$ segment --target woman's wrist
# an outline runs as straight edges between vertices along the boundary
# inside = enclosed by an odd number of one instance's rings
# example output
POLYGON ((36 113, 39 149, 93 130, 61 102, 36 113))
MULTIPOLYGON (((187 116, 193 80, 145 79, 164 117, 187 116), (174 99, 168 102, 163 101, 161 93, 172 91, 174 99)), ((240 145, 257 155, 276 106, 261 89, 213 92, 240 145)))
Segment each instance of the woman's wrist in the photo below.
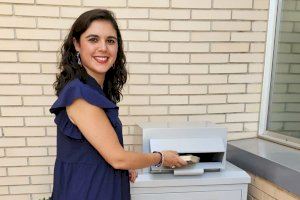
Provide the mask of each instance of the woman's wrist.
POLYGON ((164 157, 162 153, 158 151, 153 151, 154 154, 158 154, 159 156, 159 162, 155 162, 157 163, 153 166, 158 167, 159 167, 163 165, 164 157))

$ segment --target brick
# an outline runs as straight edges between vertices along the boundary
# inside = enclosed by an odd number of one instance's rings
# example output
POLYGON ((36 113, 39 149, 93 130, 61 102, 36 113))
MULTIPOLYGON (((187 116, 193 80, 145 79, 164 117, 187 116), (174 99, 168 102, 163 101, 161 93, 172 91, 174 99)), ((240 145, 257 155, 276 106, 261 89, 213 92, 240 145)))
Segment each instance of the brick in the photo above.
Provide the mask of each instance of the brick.
POLYGON ((252 31, 255 31, 253 32, 258 31, 267 31, 267 22, 261 21, 255 21, 253 22, 252 23, 252 31))
POLYGON ((259 113, 234 113, 232 114, 227 114, 226 121, 227 122, 239 122, 250 121, 248 122, 254 121, 258 121, 259 115, 259 113))
POLYGON ((56 79, 55 75, 48 75, 44 74, 40 75, 41 74, 37 74, 35 75, 21 75, 21 83, 24 84, 52 84, 56 79))
POLYGON ((262 74, 242 74, 240 75, 229 75, 228 82, 231 83, 261 83, 262 81, 262 74))
POLYGON ((3 130, 4 136, 13 137, 23 137, 40 136, 44 136, 45 134, 45 129, 40 127, 15 127, 11 128, 7 127, 8 128, 3 128, 3 130))
POLYGON ((194 63, 223 63, 228 62, 229 56, 228 54, 192 54, 191 57, 191 62, 194 63))
POLYGON ((262 85, 260 84, 248 84, 247 87, 247 93, 261 93, 262 87, 262 85))
POLYGON ((194 41, 206 41, 204 42, 213 41, 229 41, 230 39, 230 33, 228 32, 192 32, 191 35, 191 40, 194 41))
POLYGON ((43 113, 43 108, 41 107, 2 107, 1 110, 2 116, 41 116, 45 113, 43 113))
POLYGON ((171 95, 173 96, 168 95, 170 96, 166 96, 160 95, 162 96, 151 96, 150 99, 150 103, 154 105, 156 104, 156 105, 160 104, 161 105, 166 105, 171 104, 169 105, 178 104, 188 104, 188 97, 186 96, 175 96, 171 95))
POLYGON ((185 86, 179 85, 181 86, 170 86, 170 94, 206 94, 207 92, 207 86, 199 85, 183 85, 185 86))
POLYGON ((252 103, 254 104, 246 104, 246 112, 259 112, 260 106, 260 104, 256 103, 252 103))
POLYGON ((63 0, 65 1, 57 0, 36 0, 36 4, 40 4, 55 5, 75 5, 80 6, 81 2, 80 0, 63 0))
POLYGON ((188 10, 183 10, 165 9, 150 9, 150 18, 155 19, 189 19, 190 17, 190 11, 188 10))
POLYGON ((124 8, 126 9, 120 8, 112 8, 114 9, 110 9, 114 12, 117 19, 137 19, 137 18, 141 19, 145 19, 149 17, 148 10, 149 9, 138 9, 124 8))
POLYGON ((11 50, 20 50, 25 51, 32 50, 30 51, 37 50, 38 50, 38 45, 36 41, 28 41, 14 40, 16 41, 10 40, 0 40, 0 50, 10 51, 11 50))
POLYGON ((230 19, 231 17, 231 11, 229 10, 192 10, 192 19, 223 19, 221 20, 230 19))
POLYGON ((6 151, 6 155, 10 157, 31 156, 46 156, 47 154, 47 148, 35 147, 37 148, 28 147, 30 148, 7 148, 6 151))
POLYGON ((236 93, 244 93, 246 90, 246 88, 244 84, 224 84, 220 85, 209 85, 208 88, 209 93, 221 94, 236 93))
POLYGON ((83 13, 91 9, 87 8, 88 7, 70 7, 62 6, 61 8, 60 6, 61 13, 60 11, 60 16, 66 18, 76 18, 83 13))
POLYGON ((17 54, 13 52, 0 52, 0 62, 16 62, 17 60, 17 54))
POLYGON ((228 103, 251 103, 260 102, 260 94, 231 94, 229 95, 228 96, 228 100, 227 98, 228 103))
POLYGON ((165 42, 168 41, 172 42, 179 41, 189 41, 189 33, 185 32, 166 32, 162 31, 158 32, 158 31, 156 32, 150 32, 150 40, 153 41, 161 41, 165 42))
POLYGON ((39 64, 34 64, 14 63, 0 63, 0 73, 33 73, 39 73, 40 71, 40 69, 39 64))
POLYGON ((173 0, 171 6, 174 8, 211 8, 211 0, 203 0, 199 1, 195 0, 173 0))
POLYGON ((231 41, 258 41, 265 42, 266 37, 266 33, 262 32, 235 32, 231 33, 231 41))
POLYGON ((150 116, 150 121, 153 122, 163 122, 161 121, 166 122, 183 122, 187 121, 187 116, 173 116, 167 115, 169 116, 150 116))
POLYGON ((169 28, 169 22, 165 20, 129 20, 128 23, 128 27, 129 29, 138 30, 168 30, 169 28))
POLYGON ((177 54, 173 53, 164 54, 158 53, 154 53, 150 55, 150 58, 151 62, 156 63, 188 63, 189 61, 189 54, 177 54))
POLYGON ((50 192, 50 190, 49 185, 23 185, 21 186, 11 186, 10 188, 10 192, 13 194, 36 193, 50 192))
POLYGON ((147 84, 149 83, 149 79, 148 75, 130 75, 128 81, 129 84, 147 84))
POLYGON ((17 84, 19 83, 19 79, 18 75, 8 74, 0 74, 0 84, 17 84))
POLYGON ((212 30, 221 31, 249 31, 251 28, 251 22, 232 21, 213 21, 212 24, 212 30))
POLYGON ((0 185, 18 185, 29 184, 29 177, 0 177, 0 185))
POLYGON ((60 51, 60 49, 62 45, 62 41, 40 41, 39 44, 40 51, 56 51, 54 52, 60 51))
POLYGON ((156 7, 169 7, 169 0, 128 0, 128 7, 145 7, 149 8, 156 7))
POLYGON ((49 157, 51 156, 44 156, 42 157, 30 157, 29 160, 29 165, 51 165, 53 166, 55 162, 56 157, 55 156, 49 157))
POLYGON ((21 97, 6 96, 2 96, 2 98, 0 95, 0 103, 1 107, 3 105, 8 105, 6 106, 13 105, 21 105, 22 103, 21 97))
POLYGON ((207 74, 208 72, 208 65, 190 64, 171 64, 170 67, 170 73, 173 74, 207 74))
POLYGON ((19 53, 19 61, 22 62, 38 62, 38 63, 42 62, 46 63, 53 62, 57 62, 58 59, 56 53, 42 52, 33 53, 25 52, 21 52, 23 53, 19 53))
POLYGON ((188 82, 188 76, 186 75, 150 75, 150 83, 155 84, 187 84, 188 82))
POLYGON ((209 70, 210 73, 246 73, 247 71, 247 64, 211 64, 209 70))
POLYGON ((21 4, 34 4, 34 0, 0 0, 0 2, 8 3, 21 4))
POLYGON ((0 7, 0 14, 3 15, 12 15, 12 5, 5 4, 1 4, 0 7))
POLYGON ((300 73, 300 65, 294 64, 292 64, 290 69, 291 73, 300 73))
POLYGON ((51 18, 38 18, 37 24, 38 28, 56 29, 70 29, 75 20, 71 19, 51 18))
POLYGON ((226 95, 192 95, 194 96, 190 96, 190 102, 188 103, 193 104, 213 104, 226 103, 226 95))
POLYGON ((232 19, 245 20, 268 20, 268 11, 262 10, 259 11, 255 10, 233 10, 232 13, 232 19))
POLYGON ((113 1, 105 0, 98 1, 90 0, 83 0, 83 6, 96 6, 113 7, 125 7, 126 5, 126 0, 117 0, 113 1))
POLYGON ((168 52, 168 43, 156 42, 129 42, 129 51, 133 51, 152 52, 168 52))
POLYGON ((31 180, 32 184, 49 184, 53 183, 53 176, 51 175, 39 175, 35 176, 31 176, 31 180))
POLYGON ((48 154, 50 155, 54 155, 55 157, 56 153, 56 147, 48 147, 48 154))
POLYGON ((133 31, 125 30, 127 31, 122 31, 122 36, 123 40, 128 41, 147 41, 148 39, 148 32, 146 31, 133 31))
POLYGON ((0 86, 0 95, 37 95, 42 94, 42 90, 40 86, 0 86))
POLYGON ((35 19, 32 17, 25 17, 7 16, 1 16, 0 21, 0 27, 22 27, 35 28, 36 26, 35 19))
POLYGON ((0 28, 0 38, 3 39, 10 39, 14 38, 14 31, 15 30, 11 29, 0 28))
POLYGON ((211 113, 230 113, 243 112, 244 110, 244 104, 226 104, 224 105, 208 105, 208 111, 206 112, 211 113))
POLYGON ((218 125, 225 126, 228 132, 237 131, 242 131, 243 129, 243 123, 227 123, 223 124, 220 124, 218 125))
POLYGON ((285 102, 283 103, 292 102, 300 102, 298 101, 297 101, 297 97, 299 100, 300 95, 298 94, 274 94, 273 97, 273 102, 285 102))
MULTIPOLYGON (((8 158, 4 157, 6 158, 0 158, 0 166, 23 166, 27 165, 27 159, 25 158, 8 158)), ((0 185, 1 183, 3 181, 0 181, 0 185)), ((5 186, 7 184, 6 182, 5 186)))
MULTIPOLYGON (((30 137, 32 138, 27 138, 28 147, 29 146, 55 146, 56 144, 56 137, 30 137)), ((40 126, 43 126, 43 124, 42 122, 40 126)))
POLYGON ((49 63, 45 64, 41 64, 42 73, 44 74, 45 73, 50 73, 55 74, 59 72, 59 69, 58 69, 56 64, 52 64, 49 63))
POLYGON ((147 96, 130 96, 124 95, 122 101, 118 104, 121 105, 148 105, 149 103, 149 97, 147 96))
POLYGON ((129 70, 130 74, 164 74, 168 73, 168 65, 164 64, 154 64, 150 63, 152 64, 129 64, 129 70))
POLYGON ((25 120, 25 125, 28 126, 53 126, 55 125, 53 121, 53 118, 51 117, 26 117, 25 120))
POLYGON ((244 126, 244 130, 247 131, 257 131, 258 129, 258 123, 245 123, 244 126))
POLYGON ((0 177, 3 176, 7 176, 6 169, 7 168, 0 168, 0 177))
MULTIPOLYGON (((0 195, 9 194, 9 190, 8 186, 2 186, 4 187, 0 187, 0 195)), ((1 198, 1 197, 0 196, 0 198, 1 198)))
POLYGON ((250 52, 259 52, 263 53, 265 50, 265 44, 263 43, 251 43, 250 50, 250 52))
POLYGON ((212 43, 211 46, 211 52, 248 52, 249 50, 249 43, 212 43))
POLYGON ((186 105, 184 106, 170 106, 170 114, 201 114, 206 113, 206 106, 190 105, 186 105))
POLYGON ((22 126, 24 125, 23 120, 21 117, 0 117, 0 123, 2 127, 7 126, 22 126))
POLYGON ((269 1, 267 0, 254 0, 253 4, 254 2, 253 8, 256 9, 268 9, 269 7, 269 1))
POLYGON ((191 75, 190 78, 190 83, 193 84, 208 84, 223 83, 227 83, 227 75, 191 75))
POLYGON ((185 21, 171 21, 171 30, 175 30, 190 31, 194 30, 199 31, 207 31, 211 30, 210 23, 211 22, 201 21, 189 21, 183 20, 185 21))
POLYGON ((277 77, 276 83, 300 83, 300 74, 278 74, 277 77))
POLYGON ((293 49, 292 50, 292 45, 291 44, 287 44, 281 43, 278 48, 278 53, 286 53, 295 52, 295 53, 297 52, 293 50, 295 50, 295 45, 293 45, 293 49))
POLYGON ((55 91, 53 87, 54 86, 43 86, 43 94, 45 95, 49 95, 54 96, 55 95, 55 91))
POLYGON ((121 116, 121 120, 124 126, 125 125, 136 125, 138 123, 144 122, 148 120, 148 116, 143 117, 139 116, 121 116))
POLYGON ((237 2, 238 1, 232 0, 214 0, 213 3, 213 8, 252 8, 252 0, 241 0, 237 2))
POLYGON ((6 195, 0 196, 0 200, 21 200, 19 199, 26 200, 31 200, 30 194, 26 194, 28 195, 6 195))
POLYGON ((299 63, 300 61, 300 56, 299 58, 298 54, 279 54, 278 57, 278 62, 281 63, 299 63))
POLYGON ((43 40, 56 40, 60 39, 60 34, 59 30, 50 30, 32 29, 16 29, 16 34, 17 38, 22 39, 26 39, 43 40))
POLYGON ((149 57, 148 53, 126 53, 126 58, 127 62, 147 62, 149 61, 149 57))
POLYGON ((170 46, 170 51, 173 52, 209 52, 209 43, 171 43, 170 46))
POLYGON ((23 5, 14 5, 14 9, 15 15, 28 16, 35 16, 33 17, 40 16, 57 17, 59 17, 59 7, 49 6, 41 6, 23 5))
POLYGON ((166 115, 168 112, 168 108, 165 106, 131 106, 130 109, 130 115, 166 115))
POLYGON ((162 86, 146 85, 130 85, 129 92, 131 94, 168 94, 168 86, 162 86))
MULTIPOLYGON (((0 149, 0 157, 4 157, 5 155, 4 149, 0 149)), ((1 131, 1 135, 2 137, 2 133, 1 131)))
POLYGON ((300 37, 300 33, 289 33, 283 32, 280 36, 279 40, 282 42, 294 42, 298 43, 300 40, 299 35, 300 37))
MULTIPOLYGON (((57 134, 57 127, 47 127, 46 130, 47 136, 56 136, 57 134)), ((122 114, 123 110, 124 109, 120 108, 120 114, 122 114)))
POLYGON ((234 53, 230 54, 230 62, 264 62, 264 54, 262 53, 234 53))
POLYGON ((197 115, 189 116, 189 120, 192 121, 198 121, 202 122, 205 121, 209 121, 215 123, 224 123, 225 121, 225 114, 209 114, 207 115, 197 115))

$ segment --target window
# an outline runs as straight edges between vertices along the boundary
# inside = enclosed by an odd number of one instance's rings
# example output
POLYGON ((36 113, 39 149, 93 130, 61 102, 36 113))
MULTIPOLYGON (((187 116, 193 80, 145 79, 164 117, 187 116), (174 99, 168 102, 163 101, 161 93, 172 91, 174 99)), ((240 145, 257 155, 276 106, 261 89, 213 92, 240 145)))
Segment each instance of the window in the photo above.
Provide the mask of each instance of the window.
POLYGON ((300 143, 300 1, 282 0, 270 0, 270 9, 266 55, 263 92, 263 95, 261 107, 261 119, 260 134, 263 136, 268 136, 284 140, 284 141, 300 143))

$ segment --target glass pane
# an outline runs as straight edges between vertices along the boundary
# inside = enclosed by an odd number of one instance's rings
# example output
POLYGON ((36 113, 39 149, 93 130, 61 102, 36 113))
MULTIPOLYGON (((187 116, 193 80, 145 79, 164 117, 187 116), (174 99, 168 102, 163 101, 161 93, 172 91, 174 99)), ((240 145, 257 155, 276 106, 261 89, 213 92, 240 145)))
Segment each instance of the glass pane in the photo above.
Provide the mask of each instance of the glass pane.
POLYGON ((283 0, 281 8, 279 12, 280 17, 277 22, 275 48, 273 59, 273 69, 270 98, 268 118, 267 130, 294 137, 300 138, 300 0, 283 0))

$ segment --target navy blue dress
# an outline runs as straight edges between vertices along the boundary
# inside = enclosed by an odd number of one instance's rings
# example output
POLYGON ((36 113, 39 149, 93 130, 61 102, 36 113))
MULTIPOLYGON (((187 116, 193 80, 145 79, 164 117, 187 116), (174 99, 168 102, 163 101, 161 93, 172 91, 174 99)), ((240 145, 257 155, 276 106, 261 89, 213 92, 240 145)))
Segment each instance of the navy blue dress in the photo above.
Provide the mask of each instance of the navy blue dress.
POLYGON ((118 116, 118 107, 106 97, 100 86, 94 78, 89 75, 85 83, 78 79, 74 79, 65 86, 50 109, 50 112, 55 114, 55 122, 57 125, 57 156, 54 171, 54 183, 52 196, 53 200, 130 200, 129 174, 127 170, 119 170, 115 169, 108 163, 104 159, 97 151, 85 138, 79 129, 70 120, 66 112, 66 106, 71 105, 74 100, 81 98, 93 105, 100 107, 105 111, 118 137, 120 143, 123 147, 122 126, 118 116))

